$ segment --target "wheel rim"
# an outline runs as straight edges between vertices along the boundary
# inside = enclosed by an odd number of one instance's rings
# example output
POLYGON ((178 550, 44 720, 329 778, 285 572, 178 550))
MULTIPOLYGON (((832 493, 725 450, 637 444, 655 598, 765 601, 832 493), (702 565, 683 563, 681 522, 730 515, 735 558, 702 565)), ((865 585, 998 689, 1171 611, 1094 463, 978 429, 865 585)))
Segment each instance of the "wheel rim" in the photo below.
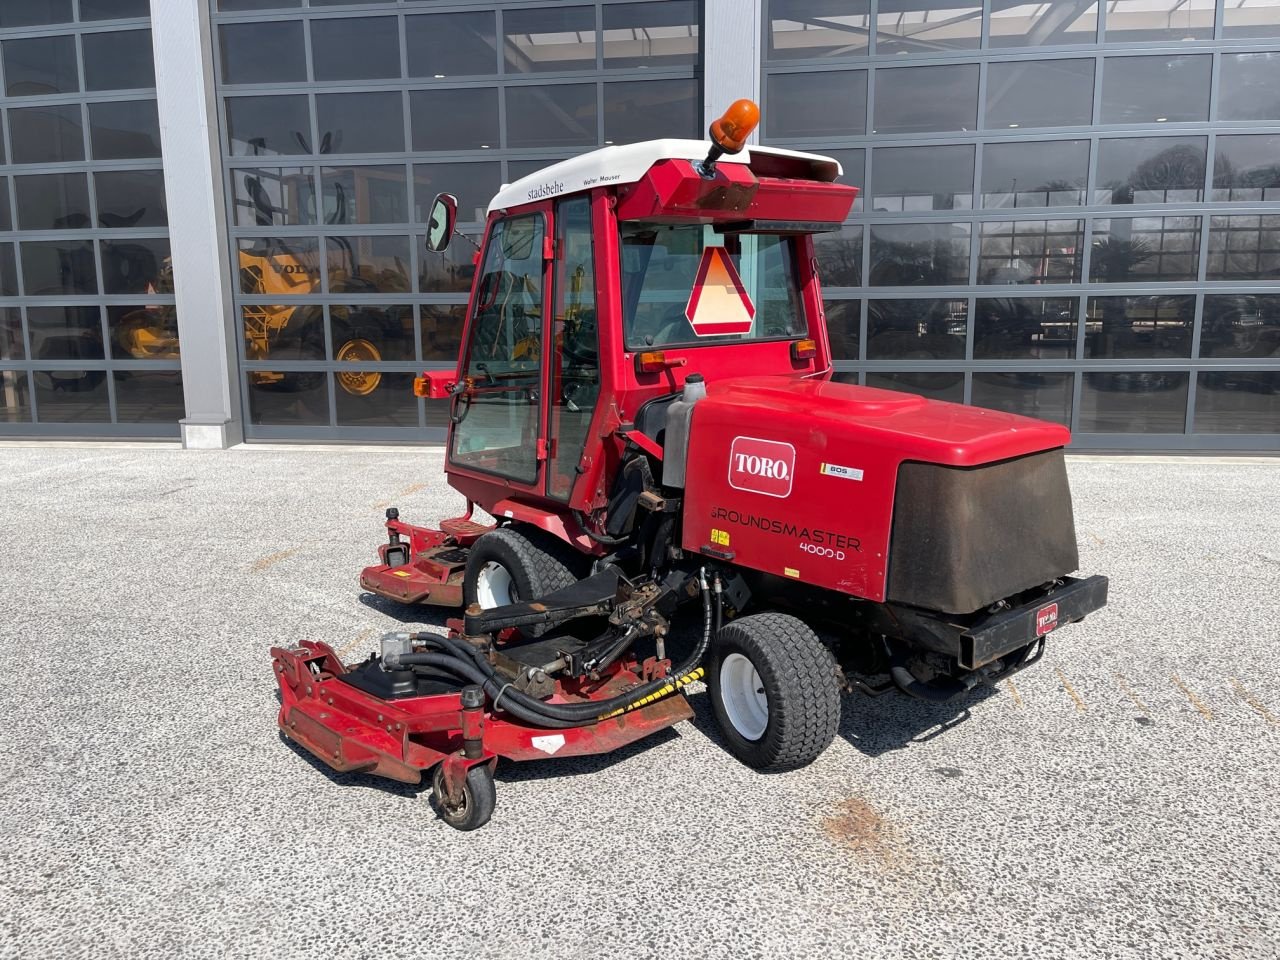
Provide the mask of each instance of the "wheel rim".
POLYGON ((482 609, 489 609, 517 602, 518 596, 511 573, 497 561, 490 561, 483 566, 477 574, 476 589, 476 598, 482 609))
MULTIPOLYGON (((338 383, 347 393, 358 396, 365 396, 373 392, 378 386, 381 380, 382 374, 376 371, 344 371, 337 374, 338 383)), ((348 340, 339 349, 335 358, 340 362, 379 362, 382 358, 380 352, 372 342, 362 338, 348 340)))
POLYGON ((747 740, 759 740, 764 734, 769 722, 769 707, 763 684, 755 667, 747 657, 737 653, 730 653, 723 661, 720 668, 720 686, 721 698, 728 718, 734 729, 747 740))

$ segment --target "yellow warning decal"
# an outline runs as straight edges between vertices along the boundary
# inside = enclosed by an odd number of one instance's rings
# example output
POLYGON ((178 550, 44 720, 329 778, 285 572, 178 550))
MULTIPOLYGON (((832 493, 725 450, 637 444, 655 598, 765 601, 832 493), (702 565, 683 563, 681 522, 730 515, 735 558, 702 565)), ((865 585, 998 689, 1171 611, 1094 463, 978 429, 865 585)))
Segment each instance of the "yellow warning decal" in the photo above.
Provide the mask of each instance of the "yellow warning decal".
POLYGON ((730 546, 730 534, 726 531, 716 529, 712 529, 710 533, 710 538, 711 542, 722 546, 730 546))
POLYGON ((799 578, 800 574, 797 568, 785 567, 784 570, 784 574, 789 577, 795 578, 799 578))
POLYGON ((408 578, 411 574, 407 571, 398 570, 392 571, 393 575, 404 578, 408 578))

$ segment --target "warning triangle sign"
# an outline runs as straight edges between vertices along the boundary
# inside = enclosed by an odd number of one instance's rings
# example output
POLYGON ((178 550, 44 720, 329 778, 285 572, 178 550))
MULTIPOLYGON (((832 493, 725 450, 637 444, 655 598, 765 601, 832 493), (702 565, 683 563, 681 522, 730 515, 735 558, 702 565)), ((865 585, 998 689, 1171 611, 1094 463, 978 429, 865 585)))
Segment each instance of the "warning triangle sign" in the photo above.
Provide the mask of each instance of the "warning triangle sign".
POLYGON ((704 249, 701 261, 686 309, 686 315, 696 335, 702 337, 750 333, 752 326, 755 308, 725 248, 710 245, 704 249))

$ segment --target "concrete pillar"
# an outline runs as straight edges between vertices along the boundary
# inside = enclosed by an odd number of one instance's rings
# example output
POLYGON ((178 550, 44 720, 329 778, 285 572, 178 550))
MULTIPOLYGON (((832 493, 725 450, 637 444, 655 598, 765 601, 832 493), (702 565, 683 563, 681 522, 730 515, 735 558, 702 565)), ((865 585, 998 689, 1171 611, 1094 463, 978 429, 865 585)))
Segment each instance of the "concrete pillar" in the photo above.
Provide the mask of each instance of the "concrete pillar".
POLYGON ((186 416, 180 423, 183 445, 188 448, 222 448, 242 442, 243 436, 236 344, 237 332, 233 309, 222 171, 214 82, 213 49, 208 0, 151 0, 152 24, 160 126, 169 217, 186 416))
MULTIPOLYGON (((762 0, 705 0, 703 45, 704 49, 704 126, 720 116, 733 101, 744 97, 761 103, 761 60, 762 0)), ((759 143, 759 130, 750 139, 751 143, 759 143)))

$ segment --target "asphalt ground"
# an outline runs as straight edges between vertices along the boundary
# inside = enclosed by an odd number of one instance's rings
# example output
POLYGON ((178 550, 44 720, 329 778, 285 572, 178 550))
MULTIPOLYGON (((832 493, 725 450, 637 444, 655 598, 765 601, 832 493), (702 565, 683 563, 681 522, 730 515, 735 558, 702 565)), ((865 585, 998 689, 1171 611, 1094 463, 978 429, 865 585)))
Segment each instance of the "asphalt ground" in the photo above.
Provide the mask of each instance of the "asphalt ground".
POLYGON ((314 637, 360 657, 400 621, 391 607, 362 601, 355 579, 379 540, 382 509, 395 503, 407 520, 433 521, 460 512, 461 500, 443 484, 438 450, 251 450, 199 453, 169 448, 11 445, 0 451, 0 703, 0 957, 849 957, 1280 957, 1280 461, 1071 461, 1082 569, 1112 577, 1110 606, 1053 637, 1042 663, 959 707, 928 706, 898 697, 847 699, 837 742, 807 770, 771 777, 744 768, 722 750, 704 691, 691 693, 696 720, 609 757, 499 766, 497 814, 483 831, 461 835, 436 820, 424 794, 383 780, 330 774, 279 738, 268 647, 314 637))

